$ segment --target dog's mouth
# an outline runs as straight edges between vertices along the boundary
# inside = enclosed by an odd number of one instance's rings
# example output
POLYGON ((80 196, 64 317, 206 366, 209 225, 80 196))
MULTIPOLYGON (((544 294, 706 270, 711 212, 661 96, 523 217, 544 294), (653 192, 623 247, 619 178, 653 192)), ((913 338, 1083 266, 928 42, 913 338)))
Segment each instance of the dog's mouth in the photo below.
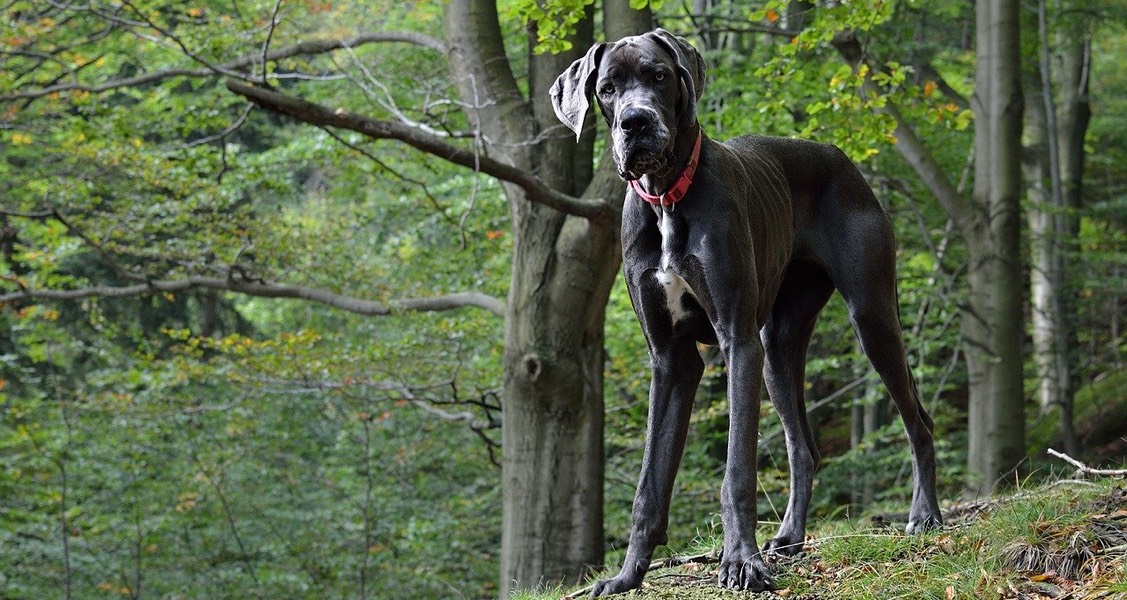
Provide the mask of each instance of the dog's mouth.
POLYGON ((667 171, 672 160, 671 148, 652 138, 636 140, 626 140, 623 144, 615 143, 614 154, 619 175, 626 181, 639 179, 645 175, 661 175, 667 171))

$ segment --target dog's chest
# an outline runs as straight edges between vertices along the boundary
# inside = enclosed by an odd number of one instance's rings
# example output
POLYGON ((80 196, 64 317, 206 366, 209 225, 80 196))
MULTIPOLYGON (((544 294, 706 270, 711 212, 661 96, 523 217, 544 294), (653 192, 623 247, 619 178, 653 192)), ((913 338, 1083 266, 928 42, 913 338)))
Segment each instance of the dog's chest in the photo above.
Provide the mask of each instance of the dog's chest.
POLYGON ((665 293, 666 307, 671 317, 672 322, 676 323, 689 316, 689 311, 685 305, 685 296, 696 297, 694 292, 688 284, 676 273, 670 267, 673 259, 674 243, 677 233, 675 229, 675 220, 666 210, 659 210, 658 219, 658 226, 662 240, 661 263, 655 274, 656 281, 661 285, 665 293))

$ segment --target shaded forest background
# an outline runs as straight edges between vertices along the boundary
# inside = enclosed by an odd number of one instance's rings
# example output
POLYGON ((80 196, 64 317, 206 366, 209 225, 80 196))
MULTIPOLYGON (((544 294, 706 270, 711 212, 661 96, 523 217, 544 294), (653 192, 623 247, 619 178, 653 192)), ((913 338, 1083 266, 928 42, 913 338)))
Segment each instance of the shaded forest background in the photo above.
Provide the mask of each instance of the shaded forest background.
MULTIPOLYGON (((520 451, 570 461, 548 432, 514 427, 509 406, 545 404, 543 422, 589 435, 575 462, 597 457, 598 468, 557 485, 592 553, 615 565, 625 544, 644 427, 648 381, 645 344, 616 269, 615 208, 623 189, 601 166, 603 132, 587 133, 583 145, 551 120, 544 86, 590 42, 662 26, 692 40, 711 65, 700 112, 705 130, 718 140, 750 131, 835 142, 856 159, 893 216, 899 240, 901 316, 921 394, 937 422, 941 497, 948 500, 1051 474, 1043 450, 1054 443, 1093 463, 1122 463, 1127 452, 1123 319, 1127 312, 1127 9, 1118 4, 1042 0, 1021 5, 1021 85, 1024 96, 1019 244, 1010 255, 1023 331, 1003 341, 1018 351, 1022 390, 1005 399, 1019 406, 1020 457, 987 478, 972 454, 976 435, 966 357, 980 349, 967 327, 973 242, 904 143, 914 138, 955 197, 972 198, 976 182, 975 4, 870 0, 846 3, 767 2, 394 2, 341 0, 45 2, 9 0, 0 11, 0 597, 266 597, 485 598, 504 593, 516 570, 523 586, 570 577, 601 560, 527 550, 539 526, 501 521, 563 510, 503 477, 501 463, 520 451), (538 376, 573 351, 582 377, 547 394, 538 376), (547 557, 535 565, 505 566, 504 552, 547 557), (503 57, 509 74, 492 73, 490 55, 503 57), (501 45, 482 51, 492 21, 501 45), (577 331, 575 348, 540 337, 569 338, 577 331), (548 324, 545 312, 579 319, 548 324)), ((806 398, 825 461, 814 490, 817 518, 905 506, 911 487, 906 445, 878 379, 860 354, 841 301, 834 298, 823 314, 810 351, 806 398)), ((727 425, 724 367, 713 352, 674 496, 670 538, 687 542, 716 530, 727 425)), ((761 522, 777 521, 786 499, 785 451, 780 426, 765 405, 760 458, 761 522)))

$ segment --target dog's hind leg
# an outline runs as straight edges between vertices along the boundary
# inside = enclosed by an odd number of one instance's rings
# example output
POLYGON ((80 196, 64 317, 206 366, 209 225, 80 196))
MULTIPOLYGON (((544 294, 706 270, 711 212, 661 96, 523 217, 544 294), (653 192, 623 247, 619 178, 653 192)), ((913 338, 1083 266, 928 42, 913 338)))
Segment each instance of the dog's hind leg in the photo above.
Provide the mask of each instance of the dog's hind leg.
POLYGON ((765 382, 770 398, 781 421, 785 436, 790 475, 790 491, 785 514, 776 536, 764 543, 763 552, 794 556, 802 549, 814 475, 820 458, 806 415, 804 400, 804 379, 807 349, 818 315, 833 291, 832 283, 823 270, 816 265, 798 263, 788 268, 768 321, 760 332, 765 349, 765 382))
POLYGON ((848 307, 849 316, 864 351, 883 381, 901 416, 912 451, 913 495, 906 532, 916 533, 941 526, 942 520, 936 493, 936 460, 933 435, 933 423, 922 404, 908 364, 899 317, 895 278, 895 256, 890 227, 884 219, 859 219, 870 228, 861 226, 854 228, 843 248, 851 248, 853 252, 845 252, 832 276, 848 307), (873 232, 872 227, 881 228, 873 232))

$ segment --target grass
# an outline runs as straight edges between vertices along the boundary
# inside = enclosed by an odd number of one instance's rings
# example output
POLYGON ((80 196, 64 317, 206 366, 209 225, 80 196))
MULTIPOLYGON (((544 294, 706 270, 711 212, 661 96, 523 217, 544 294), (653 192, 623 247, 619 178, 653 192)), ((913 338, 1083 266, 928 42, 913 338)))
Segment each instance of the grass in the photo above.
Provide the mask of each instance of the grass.
MULTIPOLYGON (((624 600, 719 600, 741 598, 817 600, 894 599, 1030 599, 1051 598, 1127 600, 1127 493, 1122 482, 1105 480, 1092 482, 1065 481, 1025 490, 1008 497, 949 507, 945 529, 912 538, 900 532, 901 525, 874 527, 870 521, 826 521, 812 525, 805 551, 799 557, 771 562, 778 590, 756 595, 717 589, 715 585, 716 564, 713 560, 650 571, 642 589, 620 596, 624 600)), ((556 600, 579 589, 520 594, 518 600, 556 600)), ((715 540, 705 540, 703 546, 718 546, 715 540)), ((761 531, 761 540, 772 532, 761 531)))

